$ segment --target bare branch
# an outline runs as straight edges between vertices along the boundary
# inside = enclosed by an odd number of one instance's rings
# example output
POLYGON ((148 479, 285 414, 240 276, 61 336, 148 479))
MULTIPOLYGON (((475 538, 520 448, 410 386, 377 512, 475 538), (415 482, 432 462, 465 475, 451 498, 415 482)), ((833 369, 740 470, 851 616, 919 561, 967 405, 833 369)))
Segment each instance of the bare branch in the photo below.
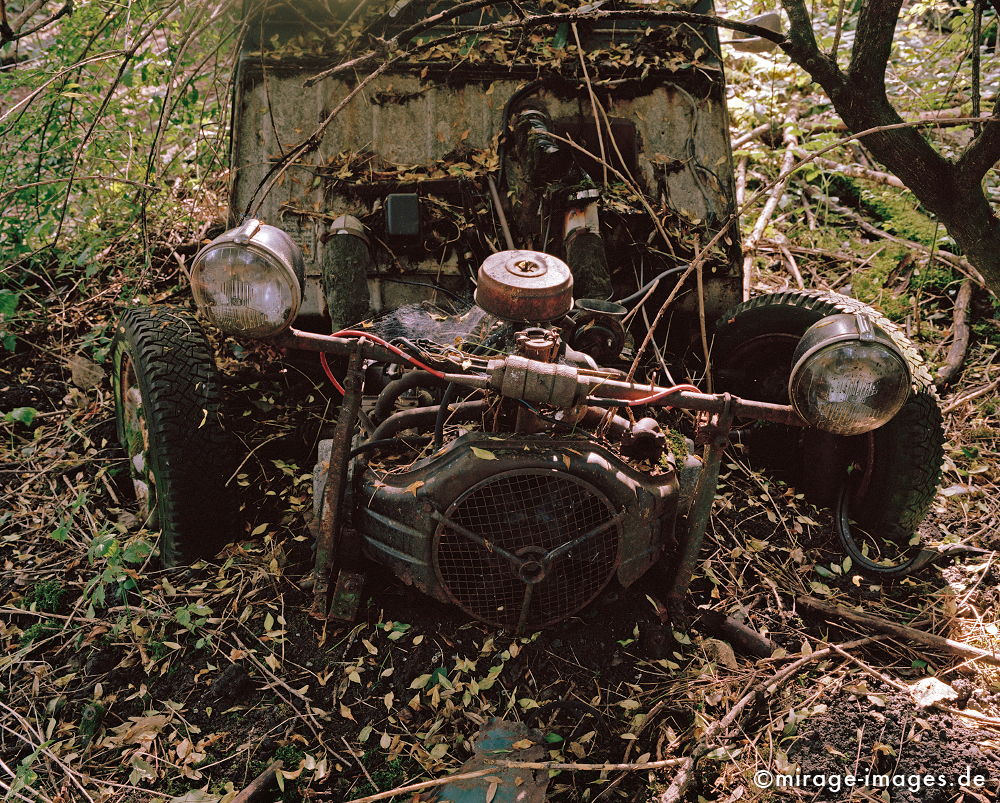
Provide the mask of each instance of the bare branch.
POLYGON ((965 181, 976 183, 980 182, 988 171, 994 167, 1000 159, 1000 103, 999 101, 991 117, 985 121, 979 134, 968 146, 956 162, 956 166, 965 181))
POLYGON ((895 28, 903 0, 864 0, 859 15, 850 65, 848 69, 848 81, 859 89, 885 97, 885 70, 891 51, 895 28))
POLYGON ((811 19, 804 0, 781 0, 789 19, 789 31, 786 41, 780 44, 781 48, 794 62, 807 71, 810 75, 831 97, 840 91, 846 79, 834 60, 821 52, 816 41, 811 19))
MULTIPOLYGON (((664 23, 670 22, 700 26, 718 27, 766 39, 784 47, 787 41, 785 36, 761 26, 711 15, 686 12, 660 11, 631 9, 614 11, 595 10, 531 15, 512 21, 502 21, 469 27, 410 48, 406 52, 417 52, 471 36, 519 28, 527 29, 576 22, 622 20, 632 19, 664 23)), ((397 39, 387 41, 385 45, 323 71, 306 80, 305 85, 310 86, 325 78, 358 69, 376 61, 380 61, 399 44, 397 39)), ((447 13, 451 17, 457 6, 447 13)))

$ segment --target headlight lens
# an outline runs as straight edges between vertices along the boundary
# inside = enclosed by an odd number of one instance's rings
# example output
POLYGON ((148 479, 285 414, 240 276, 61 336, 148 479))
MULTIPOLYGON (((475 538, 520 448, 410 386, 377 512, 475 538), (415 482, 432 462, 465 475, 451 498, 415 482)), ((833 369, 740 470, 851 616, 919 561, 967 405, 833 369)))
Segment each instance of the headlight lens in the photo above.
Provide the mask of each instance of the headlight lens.
POLYGON ((807 330, 795 351, 789 385, 789 394, 793 406, 802 418, 817 428, 840 435, 857 435, 876 429, 891 420, 907 400, 911 386, 911 377, 905 358, 887 333, 875 326, 863 315, 843 314, 825 318, 807 330))
POLYGON ((301 251, 288 235, 279 229, 252 220, 221 235, 199 252, 194 261, 190 277, 194 298, 202 313, 214 324, 227 333, 248 337, 268 337, 279 333, 288 327, 296 316, 301 300, 300 276, 302 263, 301 251))

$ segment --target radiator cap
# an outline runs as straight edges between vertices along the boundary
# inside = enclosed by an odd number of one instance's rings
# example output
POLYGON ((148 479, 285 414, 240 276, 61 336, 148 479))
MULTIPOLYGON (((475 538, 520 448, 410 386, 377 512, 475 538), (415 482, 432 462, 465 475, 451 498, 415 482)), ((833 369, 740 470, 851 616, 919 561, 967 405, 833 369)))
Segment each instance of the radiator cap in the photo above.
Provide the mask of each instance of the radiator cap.
POLYGON ((510 250, 491 254, 479 268, 475 301, 485 311, 504 320, 539 323, 554 320, 568 313, 572 307, 573 278, 569 268, 565 262, 551 255, 529 250, 510 250))

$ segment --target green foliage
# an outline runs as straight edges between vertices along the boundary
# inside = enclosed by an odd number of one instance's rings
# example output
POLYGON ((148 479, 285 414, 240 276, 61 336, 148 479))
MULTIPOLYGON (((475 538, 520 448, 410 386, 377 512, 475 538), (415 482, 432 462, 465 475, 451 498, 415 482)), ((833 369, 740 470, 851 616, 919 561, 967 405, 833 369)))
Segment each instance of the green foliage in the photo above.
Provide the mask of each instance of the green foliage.
POLYGON ((85 586, 84 595, 91 603, 91 616, 95 607, 101 607, 107 604, 109 591, 113 593, 120 599, 124 599, 127 593, 137 590, 139 576, 135 568, 145 562, 152 550, 152 545, 140 535, 122 538, 121 534, 113 530, 105 530, 94 537, 88 549, 88 557, 91 565, 98 570, 85 586))
POLYGON ((24 601, 31 610, 53 613, 59 612, 63 598, 67 591, 58 580, 44 580, 37 582, 25 596, 24 601))
POLYGON ((16 339, 11 329, 11 325, 20 300, 20 295, 7 288, 0 288, 0 346, 7 351, 14 351, 16 344, 16 339))
POLYGON ((855 271, 852 276, 853 295, 857 298, 880 309, 891 319, 901 321, 910 310, 911 298, 908 293, 899 293, 891 284, 897 277, 897 267, 906 254, 906 250, 900 246, 879 244, 871 247, 870 261, 866 268, 855 271))
POLYGON ((409 757, 402 757, 386 762, 375 768, 369 763, 373 757, 377 757, 381 754, 366 751, 362 759, 369 770, 369 774, 377 787, 366 781, 360 782, 354 790, 355 796, 364 796, 400 786, 410 777, 421 772, 420 766, 409 757))
POLYGON ((31 625, 22 632, 20 639, 21 646, 26 646, 56 634, 60 632, 60 627, 50 622, 43 621, 31 625))
MULTIPOLYGON (((150 280, 151 248, 164 230, 201 226, 198 207, 181 199, 197 198, 223 172, 221 138, 225 135, 228 101, 226 81, 215 81, 216 68, 226 69, 232 54, 234 19, 223 16, 207 26, 208 4, 170 4, 163 0, 133 4, 79 3, 46 33, 43 45, 32 43, 31 58, 0 71, 0 258, 6 269, 0 276, 0 351, 14 351, 17 336, 34 324, 45 325, 62 304, 104 293, 109 309, 115 300, 108 280, 124 298, 133 298, 139 285, 150 280)), ((101 362, 108 346, 106 320, 92 320, 82 348, 101 362)))
POLYGON ((34 407, 17 407, 4 415, 4 420, 9 423, 16 422, 30 426, 39 412, 34 407))
MULTIPOLYGON (((876 218, 884 229, 903 238, 915 241, 930 247, 938 242, 944 233, 931 218, 919 211, 917 200, 910 194, 891 187, 880 187, 876 188, 864 187, 860 193, 862 207, 876 218)), ((941 248, 940 241, 936 244, 941 248)))

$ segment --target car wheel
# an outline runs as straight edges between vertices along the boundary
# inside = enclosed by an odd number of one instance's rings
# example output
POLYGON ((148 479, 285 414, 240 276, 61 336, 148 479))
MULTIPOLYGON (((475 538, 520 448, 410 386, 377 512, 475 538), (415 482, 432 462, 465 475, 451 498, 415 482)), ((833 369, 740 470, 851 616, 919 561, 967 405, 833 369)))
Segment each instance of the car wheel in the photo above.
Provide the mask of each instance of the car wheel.
POLYGON ((129 470, 146 528, 160 530, 159 557, 163 566, 174 566, 213 556, 222 546, 240 535, 237 503, 226 483, 233 468, 231 441, 220 420, 221 388, 210 346, 196 318, 185 310, 164 307, 129 309, 122 315, 112 348, 112 370, 118 437, 129 459, 129 470))
POLYGON ((843 545, 858 569, 877 575, 901 572, 919 550, 914 533, 933 501, 940 477, 944 437, 941 412, 930 374, 919 352, 895 324, 869 305, 836 293, 816 291, 792 291, 757 296, 735 307, 717 323, 712 353, 713 372, 718 388, 749 399, 787 404, 792 355, 800 337, 810 326, 826 316, 843 313, 864 314, 890 335, 909 363, 913 392, 895 418, 872 432, 856 436, 838 436, 812 429, 797 430, 769 425, 760 428, 748 442, 763 445, 760 451, 775 450, 770 462, 792 463, 797 474, 797 482, 815 504, 838 505, 838 530, 843 545), (843 527, 845 504, 858 527, 843 527), (840 494, 846 483, 849 492, 840 494))

